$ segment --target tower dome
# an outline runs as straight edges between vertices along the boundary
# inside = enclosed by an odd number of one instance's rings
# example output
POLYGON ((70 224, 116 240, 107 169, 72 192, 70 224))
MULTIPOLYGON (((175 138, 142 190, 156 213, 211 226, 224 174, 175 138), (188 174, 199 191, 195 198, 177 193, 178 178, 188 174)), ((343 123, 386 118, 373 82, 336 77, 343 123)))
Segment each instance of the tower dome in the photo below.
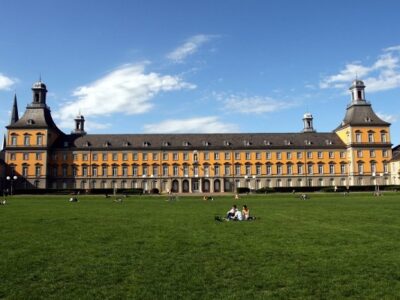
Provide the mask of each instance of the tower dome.
POLYGON ((36 82, 32 85, 32 89, 47 89, 46 85, 40 80, 36 82))

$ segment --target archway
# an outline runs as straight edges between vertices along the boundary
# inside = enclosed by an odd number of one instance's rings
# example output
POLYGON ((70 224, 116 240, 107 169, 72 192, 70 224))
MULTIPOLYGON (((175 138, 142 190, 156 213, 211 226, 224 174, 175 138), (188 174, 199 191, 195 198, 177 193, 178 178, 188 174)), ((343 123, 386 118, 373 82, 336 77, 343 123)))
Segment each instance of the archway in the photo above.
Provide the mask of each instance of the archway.
POLYGON ((210 181, 207 179, 206 178, 203 182, 203 184, 202 191, 206 193, 210 192, 210 181))
POLYGON ((178 193, 179 191, 179 184, 178 180, 173 180, 172 182, 172 186, 171 191, 174 193, 178 193))
POLYGON ((184 193, 188 193, 189 191, 189 181, 187 180, 183 180, 182 185, 182 189, 184 193))
POLYGON ((219 179, 216 179, 214 182, 214 192, 220 192, 221 190, 221 184, 219 179))

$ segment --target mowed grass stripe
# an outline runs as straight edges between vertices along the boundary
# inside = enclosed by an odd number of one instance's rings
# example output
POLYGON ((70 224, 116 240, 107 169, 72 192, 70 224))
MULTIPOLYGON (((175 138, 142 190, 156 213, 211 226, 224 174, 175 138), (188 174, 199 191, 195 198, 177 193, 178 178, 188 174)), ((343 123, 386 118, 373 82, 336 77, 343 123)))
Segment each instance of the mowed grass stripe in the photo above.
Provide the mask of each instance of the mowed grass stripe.
POLYGON ((59 299, 84 298, 196 299, 289 298, 379 298, 396 299, 400 292, 400 267, 398 234, 400 202, 397 194, 388 194, 377 199, 368 194, 353 194, 347 197, 337 194, 313 194, 310 200, 302 201, 293 195, 268 195, 244 196, 236 201, 230 196, 215 197, 215 201, 204 202, 200 197, 181 197, 175 202, 166 202, 167 197, 129 197, 119 204, 100 196, 79 196, 79 203, 69 203, 66 196, 16 196, 0 209, 1 256, 0 261, 0 298, 55 298, 59 299), (258 219, 253 222, 214 222, 214 215, 224 215, 234 202, 239 205, 247 204, 258 219))

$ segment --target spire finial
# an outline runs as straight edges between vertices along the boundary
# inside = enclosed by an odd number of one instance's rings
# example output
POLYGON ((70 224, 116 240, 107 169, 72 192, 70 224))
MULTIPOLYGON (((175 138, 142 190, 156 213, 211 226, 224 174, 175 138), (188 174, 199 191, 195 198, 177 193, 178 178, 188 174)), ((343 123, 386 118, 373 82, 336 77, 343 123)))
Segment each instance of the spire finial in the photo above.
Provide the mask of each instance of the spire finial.
POLYGON ((19 119, 18 111, 17 100, 17 96, 15 92, 14 97, 14 99, 12 109, 11 115, 10 124, 12 124, 16 123, 19 119))
POLYGON ((41 73, 39 73, 39 82, 42 82, 41 73))
POLYGON ((356 80, 358 80, 358 73, 356 71, 356 80))

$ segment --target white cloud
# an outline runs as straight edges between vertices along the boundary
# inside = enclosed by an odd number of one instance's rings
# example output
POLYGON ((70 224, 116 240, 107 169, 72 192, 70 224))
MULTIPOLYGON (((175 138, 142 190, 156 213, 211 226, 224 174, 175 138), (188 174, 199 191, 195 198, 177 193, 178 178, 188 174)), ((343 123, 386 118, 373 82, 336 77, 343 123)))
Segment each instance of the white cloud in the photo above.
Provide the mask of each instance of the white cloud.
POLYGON ((398 117, 399 116, 395 115, 386 114, 382 113, 379 112, 377 113, 378 117, 387 122, 392 123, 396 122, 398 118, 398 117))
POLYGON ((288 101, 281 101, 268 97, 255 96, 237 95, 232 94, 230 95, 218 94, 214 94, 216 98, 224 104, 224 111, 232 112, 237 113, 252 114, 256 114, 269 113, 287 109, 296 105, 295 103, 288 101))
POLYGON ((392 89, 400 87, 400 53, 396 53, 395 51, 400 50, 400 46, 394 46, 382 50, 385 52, 379 56, 374 63, 368 66, 363 65, 361 62, 348 63, 338 74, 327 76, 320 83, 320 88, 339 88, 341 89, 349 86, 349 83, 357 77, 363 80, 368 88, 368 92, 374 92, 392 89))
POLYGON ((212 35, 208 35, 200 34, 191 37, 188 39, 181 45, 175 49, 171 52, 167 54, 167 58, 175 62, 176 63, 180 63, 184 61, 188 56, 193 54, 197 52, 200 46, 201 46, 216 36, 212 35))
POLYGON ((215 116, 211 116, 207 117, 202 117, 186 119, 176 120, 167 120, 159 123, 151 124, 144 125, 144 131, 148 133, 216 133, 237 132, 238 128, 236 125, 222 122, 215 116))
POLYGON ((16 79, 13 79, 4 75, 1 72, 0 74, 0 90, 9 90, 13 84, 14 85, 16 83, 16 79))
POLYGON ((55 114, 56 118, 60 119, 61 127, 71 127, 72 121, 79 111, 84 115, 94 117, 119 113, 129 115, 146 113, 152 109, 153 105, 151 101, 154 97, 163 92, 175 91, 185 89, 192 89, 196 86, 183 81, 179 76, 167 75, 163 75, 156 73, 147 73, 145 70, 146 63, 132 65, 124 65, 109 73, 103 77, 87 85, 76 88, 73 92, 75 99, 63 105, 55 114))

